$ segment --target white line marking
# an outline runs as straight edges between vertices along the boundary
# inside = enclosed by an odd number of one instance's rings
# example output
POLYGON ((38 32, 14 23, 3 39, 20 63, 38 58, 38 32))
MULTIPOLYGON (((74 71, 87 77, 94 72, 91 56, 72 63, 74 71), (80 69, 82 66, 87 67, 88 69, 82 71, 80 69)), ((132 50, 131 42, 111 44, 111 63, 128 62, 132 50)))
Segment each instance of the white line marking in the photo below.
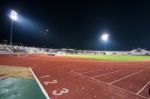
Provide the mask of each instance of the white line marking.
POLYGON ((138 96, 142 97, 146 99, 150 99, 150 98, 143 96, 138 94, 138 95, 135 93, 122 88, 112 85, 109 86, 111 86, 118 89, 125 91, 138 96))
POLYGON ((144 71, 145 70, 140 70, 140 71, 130 74, 122 78, 116 80, 109 83, 111 85, 115 83, 124 79, 132 76, 144 71))
POLYGON ((89 78, 98 82, 100 82, 104 84, 107 84, 108 86, 108 84, 104 82, 93 78, 82 74, 74 71, 70 70, 72 73, 77 74, 80 76, 84 77, 89 78))
POLYGON ((135 94, 139 95, 142 91, 143 90, 147 87, 145 86, 148 86, 150 83, 150 81, 148 82, 135 94))
POLYGON ((26 59, 37 60, 48 60, 49 61, 51 59, 47 59, 37 58, 24 58, 26 59))
POLYGON ((96 78, 102 76, 104 76, 115 73, 122 71, 123 70, 119 70, 117 71, 106 73, 99 75, 94 76, 91 78, 96 78))
POLYGON ((92 72, 103 71, 101 70, 96 70, 92 71, 82 72, 82 74, 91 73, 92 72))
POLYGON ((100 85, 100 83, 105 84, 105 85, 113 87, 119 90, 121 90, 127 92, 131 94, 136 95, 143 98, 148 99, 150 99, 150 98, 143 96, 138 94, 138 95, 135 93, 121 88, 113 85, 110 85, 107 83, 93 78, 82 74, 74 71, 72 70, 69 71, 73 73, 74 73, 80 76, 80 77, 84 77, 85 79, 85 77, 95 81, 100 85))
POLYGON ((45 95, 46 99, 51 99, 48 95, 46 91, 36 76, 33 71, 31 67, 29 67, 29 69, 37 82, 43 93, 45 95))
POLYGON ((24 58, 27 59, 41 59, 39 58, 24 58))
POLYGON ((51 76, 49 75, 44 75, 46 76, 42 76, 39 78, 47 78, 51 76))

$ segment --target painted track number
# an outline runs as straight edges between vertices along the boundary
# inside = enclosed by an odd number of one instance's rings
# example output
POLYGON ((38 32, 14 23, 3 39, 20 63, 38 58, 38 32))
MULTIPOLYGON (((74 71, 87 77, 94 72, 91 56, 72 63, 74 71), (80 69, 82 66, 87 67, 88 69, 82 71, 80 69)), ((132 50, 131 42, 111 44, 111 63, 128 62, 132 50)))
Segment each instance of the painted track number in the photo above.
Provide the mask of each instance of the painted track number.
POLYGON ((52 80, 50 81, 45 81, 44 84, 46 85, 51 84, 55 84, 59 82, 56 80, 52 80))
POLYGON ((69 92, 70 91, 66 88, 62 88, 62 90, 58 91, 59 90, 55 90, 51 93, 56 96, 60 96, 69 92))

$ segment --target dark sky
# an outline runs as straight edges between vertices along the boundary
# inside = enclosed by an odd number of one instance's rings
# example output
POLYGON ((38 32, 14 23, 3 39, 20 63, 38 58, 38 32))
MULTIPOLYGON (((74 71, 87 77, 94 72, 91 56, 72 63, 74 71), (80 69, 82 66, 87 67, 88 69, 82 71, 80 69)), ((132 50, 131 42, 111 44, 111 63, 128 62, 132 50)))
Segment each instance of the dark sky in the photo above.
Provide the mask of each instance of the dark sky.
POLYGON ((68 47, 69 48, 85 49, 96 50, 104 50, 104 43, 99 39, 101 34, 104 32, 110 33, 110 39, 107 44, 107 50, 130 50, 134 48, 145 48, 150 49, 150 4, 149 0, 146 1, 142 0, 100 0, 95 1, 91 0, 91 1, 86 0, 82 1, 74 0, 32 0, 1 0, 0 9, 1 10, 0 15, 0 41, 5 40, 9 40, 10 32, 10 27, 11 21, 8 15, 11 9, 13 9, 17 11, 19 15, 18 21, 14 22, 13 33, 13 43, 20 43, 20 42, 24 45, 42 47, 64 48, 68 47), (50 30, 47 33, 46 29, 50 30))

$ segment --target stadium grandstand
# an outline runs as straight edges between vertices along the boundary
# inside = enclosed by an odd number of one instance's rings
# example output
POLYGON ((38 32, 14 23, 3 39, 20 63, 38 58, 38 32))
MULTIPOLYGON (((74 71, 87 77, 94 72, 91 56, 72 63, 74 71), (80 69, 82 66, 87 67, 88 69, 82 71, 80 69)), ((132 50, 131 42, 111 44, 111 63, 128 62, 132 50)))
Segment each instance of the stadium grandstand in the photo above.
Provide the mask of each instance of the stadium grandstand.
POLYGON ((10 55, 20 55, 35 54, 47 54, 52 56, 59 55, 65 55, 67 53, 80 54, 84 53, 84 54, 88 53, 86 54, 96 54, 111 55, 141 55, 146 56, 144 55, 148 56, 150 55, 150 51, 143 49, 140 48, 134 49, 130 51, 101 51, 87 50, 83 50, 67 49, 63 49, 65 48, 60 49, 44 48, 32 47, 22 46, 14 45, 0 44, 0 54, 3 55, 9 54, 10 55))

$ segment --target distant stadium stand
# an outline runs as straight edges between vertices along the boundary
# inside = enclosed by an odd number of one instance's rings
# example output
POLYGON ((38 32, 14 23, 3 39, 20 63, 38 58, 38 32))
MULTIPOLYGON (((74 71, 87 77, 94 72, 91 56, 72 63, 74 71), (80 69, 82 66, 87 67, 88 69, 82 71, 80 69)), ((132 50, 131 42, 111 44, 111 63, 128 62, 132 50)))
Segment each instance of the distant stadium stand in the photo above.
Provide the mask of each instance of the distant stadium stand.
POLYGON ((111 55, 150 55, 150 51, 143 49, 140 48, 129 51, 99 51, 87 50, 83 50, 67 49, 60 49, 44 48, 30 47, 22 46, 14 45, 0 44, 0 55, 13 55, 24 56, 30 54, 46 54, 50 56, 62 56, 66 54, 64 53, 77 54, 83 54, 81 53, 87 54, 85 53, 90 54, 96 54, 111 55))

